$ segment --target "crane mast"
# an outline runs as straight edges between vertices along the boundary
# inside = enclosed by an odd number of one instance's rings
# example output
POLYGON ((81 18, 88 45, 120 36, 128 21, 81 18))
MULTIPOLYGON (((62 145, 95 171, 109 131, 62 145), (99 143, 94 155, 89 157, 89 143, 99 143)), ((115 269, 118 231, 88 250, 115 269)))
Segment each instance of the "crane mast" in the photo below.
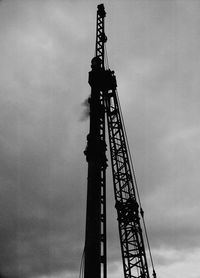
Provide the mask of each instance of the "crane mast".
POLYGON ((85 257, 84 278, 102 278, 101 274, 103 273, 103 277, 106 278, 107 272, 106 240, 106 170, 107 164, 105 134, 105 112, 102 82, 102 76, 104 73, 104 44, 106 40, 104 29, 104 19, 106 14, 103 5, 98 5, 97 15, 96 38, 96 45, 95 56, 91 62, 91 66, 92 70, 89 73, 89 83, 91 87, 91 95, 89 100, 90 108, 90 130, 87 139, 87 146, 85 151, 86 159, 88 163, 88 175, 87 198, 86 225, 85 250, 85 257))
MULTIPOLYGON (((91 70, 89 73, 89 83, 91 87, 91 95, 89 99, 90 111, 90 129, 87 138, 87 145, 85 153, 88 164, 87 206, 86 213, 85 257, 84 266, 84 278, 107 278, 106 217, 106 171, 107 165, 105 131, 106 126, 105 121, 107 117, 107 123, 113 179, 115 202, 115 207, 117 211, 118 226, 124 274, 124 278, 150 278, 143 236, 143 232, 140 224, 141 218, 144 222, 144 215, 139 198, 135 176, 128 145, 123 119, 118 96, 116 78, 113 71, 106 69, 104 64, 105 56, 104 52, 105 48, 106 38, 104 30, 104 20, 106 15, 103 4, 99 4, 97 10, 96 43, 95 57, 91 60, 91 70)), ((153 267, 153 278, 157 277, 153 267)))

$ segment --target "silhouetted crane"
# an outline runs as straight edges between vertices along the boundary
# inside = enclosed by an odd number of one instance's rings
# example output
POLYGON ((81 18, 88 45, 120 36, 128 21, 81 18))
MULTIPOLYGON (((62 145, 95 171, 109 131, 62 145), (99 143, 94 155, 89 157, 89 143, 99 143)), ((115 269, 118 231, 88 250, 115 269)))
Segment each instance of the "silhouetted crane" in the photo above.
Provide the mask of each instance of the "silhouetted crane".
MULTIPOLYGON (((124 124, 118 96, 116 78, 114 74, 105 64, 106 59, 105 50, 105 44, 107 39, 104 30, 104 21, 106 14, 103 4, 99 4, 97 11, 96 38, 96 45, 95 56, 91 62, 91 70, 89 73, 89 83, 91 87, 91 95, 89 99, 90 111, 90 130, 87 139, 87 145, 85 153, 88 164, 87 210, 86 215, 85 257, 84 264, 84 278, 107 278, 107 272, 106 226, 106 174, 107 162, 106 151, 107 147, 105 137, 105 120, 107 116, 108 133, 110 149, 113 179, 115 200, 115 207, 117 211, 120 242, 124 274, 124 278, 150 278, 141 224, 141 218, 144 225, 144 231, 146 235, 146 227, 144 221, 144 213, 142 209, 137 187, 137 184, 131 158, 124 124)), ((150 251, 150 259, 152 264, 153 276, 155 278, 156 274, 154 269, 152 257, 150 251)), ((149 242, 147 236, 147 245, 149 249, 149 242)))

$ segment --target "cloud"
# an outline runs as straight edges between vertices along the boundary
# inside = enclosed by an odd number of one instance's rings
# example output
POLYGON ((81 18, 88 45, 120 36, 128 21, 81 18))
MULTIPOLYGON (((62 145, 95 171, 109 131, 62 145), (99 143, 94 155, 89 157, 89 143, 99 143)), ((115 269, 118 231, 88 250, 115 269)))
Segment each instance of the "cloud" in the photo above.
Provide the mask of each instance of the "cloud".
MULTIPOLYGON (((73 277, 77 274, 84 242, 87 166, 83 152, 88 131, 88 122, 80 122, 83 110, 81 103, 88 96, 90 89, 87 83, 90 60, 94 52, 96 7, 92 1, 28 1, 5 1, 1 2, 0 21, 0 54, 1 58, 0 77, 0 192, 0 245, 1 249, 0 270, 9 277, 33 278, 56 277, 73 277)), ((106 33, 109 38, 107 46, 111 68, 115 69, 118 81, 119 94, 135 165, 139 188, 143 202, 150 239, 158 267, 163 278, 169 276, 169 269, 175 273, 185 264, 184 270, 189 278, 197 278, 188 271, 189 267, 194 267, 192 256, 183 256, 184 252, 198 253, 199 239, 199 226, 196 220, 199 214, 198 202, 199 136, 199 61, 197 55, 199 48, 199 4, 195 1, 167 1, 163 2, 127 1, 125 5, 117 1, 106 1, 105 5, 108 13, 106 19, 106 33)), ((108 179, 108 205, 109 275, 119 277, 121 272, 120 252, 111 176, 109 172, 108 179)))
POLYGON ((0 268, 6 276, 29 277, 34 274, 49 273, 77 268, 76 260, 78 254, 82 248, 83 226, 74 234, 79 218, 84 214, 80 211, 74 219, 78 204, 83 204, 84 200, 80 193, 82 189, 81 180, 82 170, 78 160, 81 153, 83 162, 84 139, 80 144, 80 138, 84 132, 85 125, 79 122, 82 98, 74 78, 77 69, 75 65, 77 60, 81 61, 81 56, 71 52, 76 40, 81 44, 85 37, 83 31, 81 36, 72 31, 73 17, 67 17, 68 10, 63 11, 59 5, 55 12, 53 3, 40 4, 30 0, 29 5, 22 1, 11 4, 3 4, 4 11, 8 16, 13 10, 15 15, 8 22, 5 16, 1 18, 5 30, 1 32, 2 39, 1 52, 2 61, 0 97, 1 103, 1 132, 0 143, 1 157, 0 161, 1 169, 1 214, 0 218, 1 232, 0 246, 2 250, 0 264, 0 268), (78 246, 74 246, 73 242, 77 242, 78 246), (65 30, 63 27, 65 18, 65 30))
POLYGON ((199 249, 194 252, 190 252, 186 253, 183 256, 183 253, 177 253, 173 254, 174 251, 170 250, 166 251, 162 250, 162 252, 160 249, 159 257, 166 257, 166 258, 171 256, 176 259, 174 259, 171 264, 170 263, 167 267, 163 266, 165 265, 159 264, 158 271, 161 277, 165 276, 166 275, 171 275, 171 277, 177 277, 177 278, 181 277, 185 277, 189 276, 190 277, 195 278, 199 277, 199 270, 197 266, 197 262, 199 259, 199 249))

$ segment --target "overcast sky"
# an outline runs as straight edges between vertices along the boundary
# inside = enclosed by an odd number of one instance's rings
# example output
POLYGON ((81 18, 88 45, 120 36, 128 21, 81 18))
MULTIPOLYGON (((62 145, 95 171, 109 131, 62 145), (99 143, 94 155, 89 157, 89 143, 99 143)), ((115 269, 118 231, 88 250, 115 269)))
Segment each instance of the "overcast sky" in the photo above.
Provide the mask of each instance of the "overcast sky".
MULTIPOLYGON (((94 54, 96 19, 96 8, 100 1, 74 0, 2 0, 0 4, 0 194, 0 271, 5 278, 77 278, 84 244, 87 176, 87 165, 83 152, 86 144, 89 122, 84 115, 85 108, 83 103, 90 93, 90 88, 87 82, 90 62, 94 54)), ((107 47, 110 68, 116 72, 119 93, 137 177, 139 189, 147 224, 148 232, 158 278, 200 278, 200 272, 200 205, 200 77, 200 1, 185 0, 105 0, 107 47)), ((117 230, 117 225, 110 168, 108 168, 108 236, 109 278, 121 278, 122 265, 117 230)))

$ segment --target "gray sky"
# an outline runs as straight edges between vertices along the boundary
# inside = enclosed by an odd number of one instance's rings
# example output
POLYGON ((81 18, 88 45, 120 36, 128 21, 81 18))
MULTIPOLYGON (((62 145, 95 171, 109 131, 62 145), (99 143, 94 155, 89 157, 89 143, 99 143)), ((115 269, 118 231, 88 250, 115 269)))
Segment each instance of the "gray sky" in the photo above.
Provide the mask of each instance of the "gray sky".
MULTIPOLYGON (((3 0, 0 4, 0 181, 1 192, 0 197, 0 272, 9 278, 61 278, 78 277, 79 266, 84 243, 87 167, 83 151, 85 147, 89 121, 83 120, 84 110, 83 102, 90 95, 90 88, 87 83, 90 61, 94 54, 96 15, 96 7, 99 1, 41 0, 3 0)), ((115 70, 118 83, 118 89, 125 121, 147 224, 154 261, 159 278, 200 278, 200 240, 199 207, 200 131, 200 83, 199 79, 200 71, 200 2, 179 0, 151 1, 143 0, 109 1, 103 1, 107 12, 106 23, 106 33, 108 37, 107 49, 110 67, 115 70)), ((122 277, 119 244, 111 178, 108 173, 108 223, 109 277, 114 278, 122 277)))

